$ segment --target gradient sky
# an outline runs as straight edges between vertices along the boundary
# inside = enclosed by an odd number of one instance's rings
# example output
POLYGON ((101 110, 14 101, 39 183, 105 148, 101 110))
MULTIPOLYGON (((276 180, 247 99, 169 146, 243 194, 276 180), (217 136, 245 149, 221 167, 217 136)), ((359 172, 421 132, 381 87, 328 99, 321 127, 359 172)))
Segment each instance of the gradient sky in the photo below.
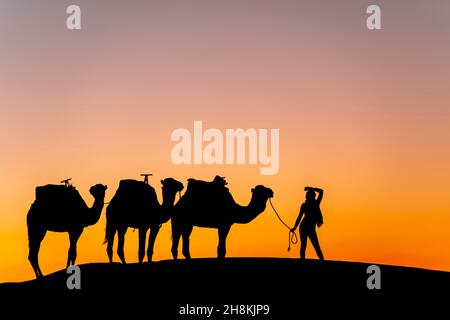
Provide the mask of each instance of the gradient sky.
MULTIPOLYGON (((304 185, 320 186, 326 190, 322 206, 325 224, 317 233, 327 259, 415 266, 450 271, 450 166, 450 1, 92 1, 36 1, 0 0, 0 282, 25 280, 34 277, 27 260, 26 212, 34 199, 34 187, 70 177, 89 205, 94 201, 87 191, 92 184, 108 183, 107 202, 113 195, 121 178, 140 178, 138 173, 150 171, 156 175, 150 180, 160 196, 160 179, 170 176, 185 182, 188 177, 210 180, 217 173, 227 177, 231 191, 238 203, 247 204, 252 186, 263 184, 275 190, 274 203, 285 220, 292 225, 304 196, 304 185), (177 128, 192 128, 193 120, 202 120, 206 128, 280 128, 280 170, 276 176, 260 176, 259 166, 174 166, 170 159, 170 133, 177 128), (65 8, 74 2, 82 8, 82 31, 70 31, 65 28, 65 8), (382 6, 382 31, 370 31, 365 28, 366 7, 374 2, 382 6)), ((251 224, 233 226, 228 239, 228 256, 260 256, 297 257, 299 246, 287 253, 287 232, 269 208, 251 224)), ((105 218, 103 214, 98 224, 85 230, 78 244, 78 263, 104 262, 108 259, 103 245, 105 218)), ((68 235, 49 232, 43 242, 40 257, 41 268, 45 274, 64 268, 67 256, 68 235)), ((217 231, 195 228, 191 238, 192 257, 212 257, 216 254, 217 231)), ((154 260, 170 258, 170 228, 169 224, 163 226, 156 242, 154 260)), ((127 260, 137 261, 137 233, 129 229, 126 240, 127 260)), ((309 245, 307 257, 316 257, 309 245)))

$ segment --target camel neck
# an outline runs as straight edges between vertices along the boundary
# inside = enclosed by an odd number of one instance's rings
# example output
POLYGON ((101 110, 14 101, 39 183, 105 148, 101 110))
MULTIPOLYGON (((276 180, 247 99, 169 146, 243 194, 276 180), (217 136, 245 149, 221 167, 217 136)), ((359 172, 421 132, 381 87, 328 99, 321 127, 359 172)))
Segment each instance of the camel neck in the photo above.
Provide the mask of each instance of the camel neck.
POLYGON ((245 207, 239 206, 235 217, 235 223, 240 223, 245 224, 250 222, 255 219, 255 218, 265 210, 266 204, 264 200, 253 196, 249 204, 245 207))
POLYGON ((164 223, 168 221, 171 217, 171 209, 173 208, 175 200, 176 193, 174 192, 170 192, 166 190, 163 187, 163 201, 161 206, 161 210, 160 223, 164 223))
POLYGON ((253 196, 248 206, 251 211, 258 212, 258 214, 264 211, 266 206, 266 201, 262 201, 264 200, 258 198, 255 196, 253 196))
POLYGON ((91 210, 96 211, 101 211, 103 209, 104 205, 104 199, 102 198, 99 198, 95 199, 92 207, 91 210))
POLYGON ((163 190, 163 194, 162 205, 163 208, 168 208, 173 206, 175 201, 176 193, 173 193, 163 190))
POLYGON ((87 226, 92 225, 98 222, 99 219, 103 208, 104 206, 104 198, 102 197, 97 197, 94 202, 93 206, 89 209, 87 222, 87 226))

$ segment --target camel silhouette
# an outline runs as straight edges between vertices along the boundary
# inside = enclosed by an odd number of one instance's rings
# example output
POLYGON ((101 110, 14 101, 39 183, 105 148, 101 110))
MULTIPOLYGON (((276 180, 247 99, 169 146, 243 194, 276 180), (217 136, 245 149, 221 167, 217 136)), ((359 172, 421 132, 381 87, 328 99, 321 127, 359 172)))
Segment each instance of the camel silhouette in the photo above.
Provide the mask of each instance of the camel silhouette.
POLYGON ((149 263, 152 259, 154 244, 161 225, 170 219, 175 200, 176 193, 182 191, 184 187, 182 183, 172 178, 167 178, 161 181, 162 185, 162 193, 163 201, 161 205, 158 201, 157 196, 154 188, 145 182, 133 180, 121 180, 119 186, 106 211, 107 222, 106 227, 105 243, 107 243, 107 252, 110 263, 113 261, 113 245, 116 232, 118 232, 118 244, 117 253, 122 263, 126 263, 124 252, 124 238, 128 227, 139 228, 139 262, 143 262, 145 249, 145 242, 148 229, 150 228, 150 234, 148 242, 147 256, 149 263))
POLYGON ((29 254, 28 258, 32 266, 37 278, 44 276, 43 275, 39 266, 38 257, 40 245, 45 236, 47 231, 62 232, 69 232, 70 245, 68 253, 67 267, 75 264, 77 253, 77 242, 85 227, 93 225, 98 222, 104 205, 105 191, 108 189, 106 185, 98 184, 91 187, 89 191, 95 200, 93 205, 90 209, 74 186, 52 185, 40 186, 36 188, 36 198, 29 210, 27 216, 27 220, 29 247, 29 254))
POLYGON ((185 193, 175 206, 172 218, 172 254, 174 259, 177 259, 178 253, 178 245, 181 236, 183 239, 182 253, 186 259, 190 259, 189 242, 189 238, 194 226, 218 229, 219 242, 217 249, 217 257, 224 258, 226 254, 226 238, 232 225, 235 223, 244 224, 249 223, 265 210, 267 200, 273 197, 273 191, 261 185, 259 185, 252 189, 252 197, 250 203, 246 206, 242 206, 236 203, 233 198, 226 185, 227 183, 223 177, 216 176, 212 182, 203 181, 192 179, 188 179, 188 185, 185 193))

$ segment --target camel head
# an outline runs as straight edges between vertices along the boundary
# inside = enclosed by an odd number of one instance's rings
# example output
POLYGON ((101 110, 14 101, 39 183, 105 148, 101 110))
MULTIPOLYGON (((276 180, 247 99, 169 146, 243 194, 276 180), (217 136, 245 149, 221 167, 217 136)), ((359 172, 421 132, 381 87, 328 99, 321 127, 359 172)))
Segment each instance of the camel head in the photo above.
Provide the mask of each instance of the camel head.
POLYGON ((92 196, 96 199, 104 199, 105 197, 105 193, 107 189, 107 185, 97 184, 93 186, 92 186, 89 191, 92 196))
POLYGON ((254 197, 266 201, 270 198, 272 198, 274 195, 273 191, 269 188, 265 187, 262 185, 257 185, 256 187, 251 190, 253 194, 254 197))
POLYGON ((162 209, 161 214, 161 219, 160 223, 164 223, 168 221, 171 217, 171 211, 173 208, 177 192, 181 192, 184 187, 182 183, 172 178, 167 178, 161 181, 162 187, 163 201, 161 209, 162 209))
POLYGON ((184 186, 182 183, 172 178, 167 178, 163 180, 161 180, 161 182, 163 190, 164 191, 176 194, 176 192, 180 192, 183 190, 184 186))
POLYGON ((217 184, 217 185, 225 187, 228 184, 225 178, 226 177, 223 177, 216 175, 213 181, 213 183, 217 184))
POLYGON ((107 189, 107 185, 97 184, 93 186, 89 189, 90 194, 95 198, 94 205, 89 209, 85 222, 85 226, 88 226, 93 225, 97 223, 100 217, 104 204, 105 193, 107 189))
POLYGON ((252 198, 249 205, 246 207, 242 207, 238 206, 239 210, 236 213, 234 217, 234 222, 236 223, 245 224, 250 222, 256 218, 260 214, 265 210, 268 199, 273 197, 274 194, 272 190, 261 185, 258 185, 252 189, 252 198))
POLYGON ((176 193, 182 191, 184 187, 182 183, 172 178, 165 178, 167 179, 161 180, 163 197, 163 205, 171 207, 173 205, 175 201, 176 193))

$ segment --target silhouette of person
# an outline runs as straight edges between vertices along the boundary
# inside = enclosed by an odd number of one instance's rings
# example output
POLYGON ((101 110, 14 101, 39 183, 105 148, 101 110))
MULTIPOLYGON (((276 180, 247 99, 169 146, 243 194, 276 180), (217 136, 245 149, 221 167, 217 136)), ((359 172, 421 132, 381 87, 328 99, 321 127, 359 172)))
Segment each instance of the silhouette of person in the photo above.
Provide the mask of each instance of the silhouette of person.
POLYGON ((300 258, 304 260, 307 243, 307 238, 309 238, 320 260, 324 260, 324 257, 320 247, 315 227, 320 227, 323 223, 323 217, 320 208, 320 204, 323 197, 323 190, 318 188, 309 187, 305 187, 306 195, 306 200, 301 206, 299 214, 294 226, 290 231, 294 232, 300 222, 300 258), (319 194, 316 200, 316 192, 319 194))

